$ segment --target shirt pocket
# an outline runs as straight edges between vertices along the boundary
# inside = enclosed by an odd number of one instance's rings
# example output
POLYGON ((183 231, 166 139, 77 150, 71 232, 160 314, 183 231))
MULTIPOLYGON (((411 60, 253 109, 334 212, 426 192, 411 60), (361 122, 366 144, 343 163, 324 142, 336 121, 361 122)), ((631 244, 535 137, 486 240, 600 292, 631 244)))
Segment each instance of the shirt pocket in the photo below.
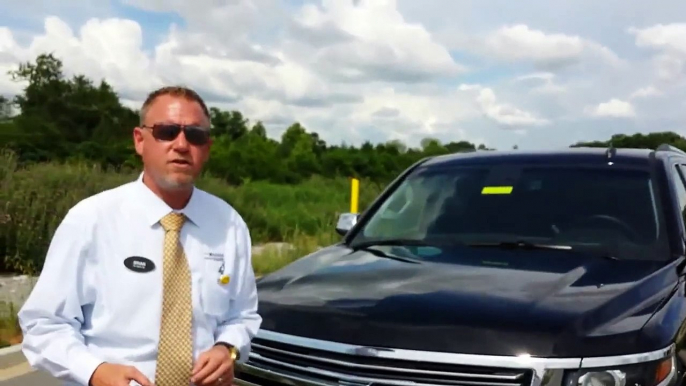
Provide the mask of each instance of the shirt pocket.
POLYGON ((201 289, 203 301, 203 309, 206 313, 215 317, 222 317, 227 316, 231 308, 231 304, 235 296, 233 270, 233 266, 227 262, 224 257, 206 254, 203 259, 202 275, 203 277, 201 289))

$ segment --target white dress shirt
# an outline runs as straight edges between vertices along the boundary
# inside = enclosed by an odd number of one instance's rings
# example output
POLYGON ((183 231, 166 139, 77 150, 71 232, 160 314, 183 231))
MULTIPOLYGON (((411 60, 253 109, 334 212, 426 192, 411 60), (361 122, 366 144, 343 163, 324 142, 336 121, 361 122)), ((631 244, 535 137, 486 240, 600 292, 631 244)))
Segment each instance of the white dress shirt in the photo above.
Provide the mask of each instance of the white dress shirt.
MULTIPOLYGON (((84 199, 70 209, 56 230, 48 250, 44 266, 36 285, 18 315, 23 334, 23 352, 31 365, 63 380, 65 385, 86 385, 97 366, 103 362, 134 365, 154 383, 161 314, 162 286, 162 258, 164 231, 158 221, 173 210, 142 184, 142 173, 138 180, 84 199), (155 263, 153 271, 141 272, 127 268, 123 261, 132 256, 143 257, 155 263)), ((186 208, 181 210, 188 218, 181 232, 181 242, 189 262, 192 281, 194 358, 220 341, 234 345, 240 352, 240 363, 248 358, 250 342, 263 321, 257 312, 257 293, 251 261, 251 241, 248 229, 242 217, 226 202, 196 187, 186 208), (229 276, 229 282, 223 285, 219 279, 223 275, 229 276)))

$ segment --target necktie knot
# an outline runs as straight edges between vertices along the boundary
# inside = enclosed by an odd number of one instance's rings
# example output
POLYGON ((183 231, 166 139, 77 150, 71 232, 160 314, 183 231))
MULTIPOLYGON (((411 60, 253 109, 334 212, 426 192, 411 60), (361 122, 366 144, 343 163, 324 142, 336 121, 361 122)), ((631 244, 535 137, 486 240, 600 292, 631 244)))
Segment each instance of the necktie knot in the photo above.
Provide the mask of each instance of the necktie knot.
POLYGON ((169 213, 160 220, 161 226, 167 231, 180 231, 184 223, 186 218, 184 214, 178 213, 169 213))

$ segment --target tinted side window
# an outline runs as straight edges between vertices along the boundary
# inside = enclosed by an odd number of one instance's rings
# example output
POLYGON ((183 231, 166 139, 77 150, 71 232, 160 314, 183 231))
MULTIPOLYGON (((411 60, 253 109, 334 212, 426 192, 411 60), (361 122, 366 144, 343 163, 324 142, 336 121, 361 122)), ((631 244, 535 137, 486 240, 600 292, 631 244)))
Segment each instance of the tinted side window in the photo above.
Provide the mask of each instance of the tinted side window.
POLYGON ((683 178, 684 172, 684 165, 679 165, 675 166, 674 175, 675 185, 677 193, 677 197, 681 211, 682 220, 686 212, 686 185, 683 178))

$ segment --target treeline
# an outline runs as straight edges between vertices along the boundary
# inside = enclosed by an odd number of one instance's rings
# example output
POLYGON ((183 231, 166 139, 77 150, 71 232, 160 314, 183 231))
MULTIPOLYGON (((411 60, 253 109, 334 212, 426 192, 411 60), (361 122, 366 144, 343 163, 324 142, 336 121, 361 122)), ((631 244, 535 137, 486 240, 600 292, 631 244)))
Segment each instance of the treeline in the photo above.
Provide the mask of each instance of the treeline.
MULTIPOLYGON (((81 75, 69 78, 64 75, 61 61, 52 54, 42 54, 33 62, 20 63, 10 74, 13 80, 27 84, 22 93, 10 98, 0 97, 0 144, 6 145, 17 155, 20 165, 54 161, 64 162, 85 161, 102 167, 126 172, 138 167, 140 162, 131 143, 131 130, 138 122, 138 111, 123 106, 117 94, 106 81, 96 82, 81 75)), ((215 144, 207 168, 208 175, 236 184, 257 180, 278 183, 297 183, 316 175, 329 178, 340 177, 358 177, 383 182, 391 179, 404 169, 421 158, 432 155, 490 149, 486 145, 460 141, 445 143, 429 138, 423 140, 420 148, 410 148, 398 141, 375 144, 368 142, 359 147, 327 144, 317 133, 295 122, 284 132, 279 140, 268 138, 262 121, 252 122, 238 111, 223 111, 213 107, 211 111, 215 144)), ((661 143, 669 143, 686 150, 686 139, 675 133, 666 132, 654 134, 619 135, 610 139, 615 147, 655 147, 661 143)), ((570 146, 607 146, 610 141, 579 143, 570 146)))
MULTIPOLYGON (((27 84, 22 94, 0 100, 0 143, 6 143, 18 155, 20 164, 50 161, 88 161, 107 168, 130 169, 140 165, 131 142, 131 130, 138 122, 138 112, 122 105, 117 94, 106 81, 95 82, 81 75, 68 78, 64 75, 61 61, 51 54, 37 56, 35 62, 21 63, 10 73, 13 79, 27 84), (21 113, 11 117, 12 107, 21 113)), ((388 180, 414 162, 428 155, 482 149, 487 147, 463 141, 444 144, 432 139, 424 140, 420 149, 408 148, 396 140, 382 144, 366 143, 359 147, 327 144, 318 134, 295 122, 284 132, 279 140, 268 138, 263 122, 251 122, 238 111, 225 111, 211 108, 214 143, 207 167, 208 174, 236 184, 251 180, 259 180, 277 183, 296 183, 315 175, 330 177, 356 177, 377 180, 388 180)))

